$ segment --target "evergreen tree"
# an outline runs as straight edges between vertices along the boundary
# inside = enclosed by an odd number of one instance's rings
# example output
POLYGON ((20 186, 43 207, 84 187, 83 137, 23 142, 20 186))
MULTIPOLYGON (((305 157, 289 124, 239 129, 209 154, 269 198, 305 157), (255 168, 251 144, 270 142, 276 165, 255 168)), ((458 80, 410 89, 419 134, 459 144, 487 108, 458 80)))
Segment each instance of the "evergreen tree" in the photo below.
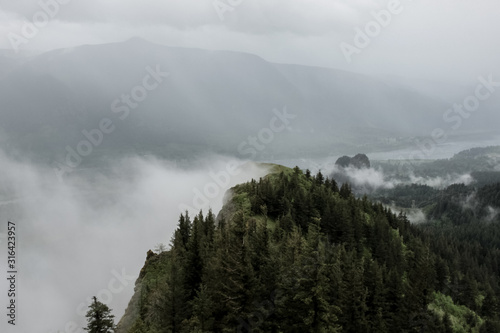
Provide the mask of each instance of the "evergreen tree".
POLYGON ((187 211, 186 210, 185 215, 181 215, 179 219, 178 226, 176 233, 176 235, 184 248, 187 249, 189 238, 190 238, 192 225, 187 211))
POLYGON ((322 173, 320 172, 322 171, 318 171, 317 175, 316 175, 314 180, 317 185, 322 185, 324 182, 324 177, 322 173))
POLYGON ((192 232, 187 245, 187 250, 184 271, 186 278, 185 280, 186 284, 185 288, 189 293, 189 299, 192 300, 196 295, 202 280, 203 264, 202 251, 203 253, 204 227, 204 218, 201 211, 193 220, 192 232))
POLYGON ((367 287, 368 293, 366 301, 367 309, 367 318, 370 328, 370 332, 376 332, 380 333, 388 331, 383 316, 386 308, 386 304, 384 296, 385 292, 385 288, 383 278, 383 274, 382 270, 376 261, 370 260, 366 260, 365 265, 365 286, 367 287))
POLYGON ((214 245, 216 251, 211 261, 206 278, 206 285, 208 289, 213 291, 211 298, 214 304, 215 331, 224 327, 237 327, 239 319, 247 318, 251 312, 251 304, 256 291, 254 272, 250 262, 248 244, 249 243, 244 214, 239 212, 233 218, 231 227, 227 230, 225 235, 217 239, 214 245))
POLYGON ((355 251, 344 251, 341 258, 343 267, 342 266, 343 278, 340 295, 341 299, 342 309, 341 321, 344 333, 369 333, 369 325, 366 317, 367 311, 366 298, 367 300, 367 291, 363 282, 364 269, 362 260, 358 260, 355 251))
POLYGON ((443 333, 452 333, 454 332, 452 322, 449 314, 448 313, 445 313, 444 317, 443 315, 443 333))
POLYGON ((500 323, 495 321, 490 320, 486 320, 481 327, 479 332, 482 333, 496 333, 500 332, 500 323))
POLYGON ((344 199, 348 199, 351 195, 352 197, 352 192, 351 187, 348 183, 344 183, 341 187, 339 191, 340 196, 344 199))
MULTIPOLYGON (((189 297, 191 293, 186 291, 186 277, 185 270, 187 258, 186 250, 183 245, 178 246, 174 246, 170 252, 170 264, 167 270, 167 283, 168 289, 164 296, 165 302, 164 307, 165 311, 164 313, 166 325, 164 326, 174 333, 180 332, 183 320, 189 317, 189 297)), ((175 240, 173 244, 177 244, 175 240)))
POLYGON ((93 299, 93 303, 89 307, 89 309, 86 315, 87 321, 87 327, 83 329, 91 333, 110 333, 114 332, 115 327, 114 320, 114 315, 111 314, 111 309, 106 305, 97 300, 97 299, 94 295, 93 299))
POLYGON ((210 292, 207 287, 202 284, 195 298, 191 303, 193 311, 193 315, 189 323, 189 333, 194 332, 207 332, 212 331, 214 323, 213 312, 214 304, 211 298, 210 292))
POLYGON ((484 298, 481 310, 482 315, 492 318, 498 318, 498 317, 500 313, 499 311, 500 309, 497 298, 494 292, 491 287, 487 289, 485 298, 484 298))

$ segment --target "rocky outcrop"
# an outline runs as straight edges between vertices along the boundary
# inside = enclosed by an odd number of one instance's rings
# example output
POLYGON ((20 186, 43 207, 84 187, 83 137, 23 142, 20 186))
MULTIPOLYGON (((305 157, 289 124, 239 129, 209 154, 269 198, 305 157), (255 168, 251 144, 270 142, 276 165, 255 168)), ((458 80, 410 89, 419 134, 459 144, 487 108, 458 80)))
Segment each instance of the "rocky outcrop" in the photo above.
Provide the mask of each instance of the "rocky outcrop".
POLYGON ((338 166, 345 168, 350 167, 354 167, 358 169, 366 168, 370 168, 371 165, 368 157, 364 154, 358 154, 353 157, 345 156, 338 158, 335 164, 338 166))

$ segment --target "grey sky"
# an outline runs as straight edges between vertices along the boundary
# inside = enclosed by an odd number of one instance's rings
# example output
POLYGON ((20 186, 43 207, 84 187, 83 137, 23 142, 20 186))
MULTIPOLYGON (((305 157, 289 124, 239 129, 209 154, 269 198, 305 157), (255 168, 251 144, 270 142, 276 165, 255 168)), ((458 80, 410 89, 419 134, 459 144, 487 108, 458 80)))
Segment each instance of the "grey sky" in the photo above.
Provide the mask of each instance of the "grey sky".
MULTIPOLYGON (((45 50, 55 48, 120 41, 137 36, 165 45, 241 51, 257 54, 271 62, 295 63, 344 69, 359 72, 426 78, 435 78, 452 81, 472 82, 480 75, 492 74, 500 76, 500 40, 496 34, 500 29, 498 14, 500 7, 498 0, 440 0, 400 0, 399 14, 391 15, 391 22, 379 32, 360 53, 352 55, 352 64, 347 62, 339 46, 343 42, 353 44, 356 27, 363 29, 367 23, 374 20, 371 12, 387 9, 391 1, 346 0, 216 0, 230 9, 219 15, 214 7, 214 0, 152 1, 114 0, 58 0, 64 3, 46 26, 19 48, 45 50)), ((41 10, 38 0, 9 1, 0 0, 0 48, 11 48, 9 33, 21 34, 22 26, 41 10)), ((45 3, 57 0, 40 0, 45 3)))

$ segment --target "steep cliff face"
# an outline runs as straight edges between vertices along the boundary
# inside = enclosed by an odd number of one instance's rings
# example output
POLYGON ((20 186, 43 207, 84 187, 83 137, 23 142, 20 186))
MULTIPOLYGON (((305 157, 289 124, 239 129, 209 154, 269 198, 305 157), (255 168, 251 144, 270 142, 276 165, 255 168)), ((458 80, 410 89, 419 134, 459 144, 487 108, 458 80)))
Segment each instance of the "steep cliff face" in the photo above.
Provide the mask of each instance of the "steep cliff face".
POLYGON ((141 280, 143 279, 137 279, 134 290, 134 294, 129 302, 128 306, 123 316, 120 320, 115 331, 117 333, 126 333, 130 331, 136 320, 139 316, 140 291, 142 287, 141 280))
POLYGON ((163 262, 167 261, 168 253, 164 252, 160 254, 156 254, 150 250, 147 253, 145 264, 141 270, 139 276, 135 282, 134 293, 130 300, 124 315, 120 320, 114 333, 124 333, 133 332, 134 325, 138 326, 138 321, 141 317, 141 304, 143 301, 143 294, 148 285, 148 281, 151 277, 156 275, 163 262))

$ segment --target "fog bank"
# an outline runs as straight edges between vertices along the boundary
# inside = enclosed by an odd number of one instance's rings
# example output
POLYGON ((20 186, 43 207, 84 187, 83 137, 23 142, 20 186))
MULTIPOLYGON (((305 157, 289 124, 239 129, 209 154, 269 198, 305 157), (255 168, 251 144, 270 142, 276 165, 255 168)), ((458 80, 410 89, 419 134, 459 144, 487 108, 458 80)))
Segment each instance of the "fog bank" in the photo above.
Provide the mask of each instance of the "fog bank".
MULTIPOLYGON (((0 151, 0 212, 1 270, 6 272, 6 234, 7 221, 15 222, 17 230, 18 306, 18 316, 16 328, 21 332, 73 332, 75 327, 84 327, 88 299, 95 294, 113 309, 117 321, 121 317, 132 294, 135 280, 144 262, 147 250, 159 243, 168 244, 175 228, 181 209, 189 208, 192 217, 201 207, 206 211, 210 206, 216 214, 221 209, 224 192, 235 184, 262 176, 268 171, 252 163, 241 166, 242 161, 234 161, 222 156, 212 156, 196 163, 203 166, 190 169, 183 169, 172 162, 151 158, 128 157, 111 162, 108 168, 87 172, 72 173, 61 182, 50 168, 11 159, 0 151), (204 188, 210 189, 201 206, 193 204, 197 192, 205 193, 204 188), (234 169, 233 165, 240 165, 240 169, 234 169)), ((0 290, 7 290, 7 282, 3 278, 0 283, 0 290)), ((3 293, 0 299, 5 305, 8 297, 3 293)))

